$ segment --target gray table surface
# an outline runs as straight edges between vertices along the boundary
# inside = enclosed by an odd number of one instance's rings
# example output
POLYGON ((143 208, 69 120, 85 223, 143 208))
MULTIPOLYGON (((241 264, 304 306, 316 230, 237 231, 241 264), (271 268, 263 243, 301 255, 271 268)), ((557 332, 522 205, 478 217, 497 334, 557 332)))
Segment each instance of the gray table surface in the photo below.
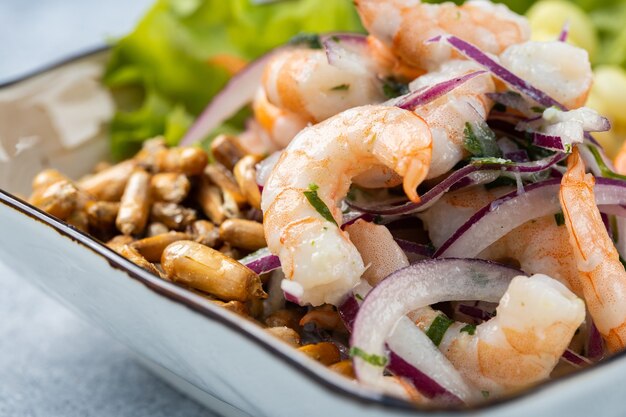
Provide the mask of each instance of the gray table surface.
MULTIPOLYGON (((127 416, 174 417, 207 416, 213 415, 196 403, 171 389, 135 362, 131 354, 123 347, 101 331, 80 320, 65 308, 25 282, 0 264, 0 417, 75 417, 127 416)), ((153 0, 0 0, 0 83, 63 57, 104 43, 106 39, 126 33, 153 0)))

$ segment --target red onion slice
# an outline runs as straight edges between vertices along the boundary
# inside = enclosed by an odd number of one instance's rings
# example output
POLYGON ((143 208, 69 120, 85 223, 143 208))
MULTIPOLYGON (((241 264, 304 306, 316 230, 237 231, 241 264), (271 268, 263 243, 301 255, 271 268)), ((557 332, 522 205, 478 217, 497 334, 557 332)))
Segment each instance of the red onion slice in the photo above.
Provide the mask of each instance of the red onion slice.
POLYGON ((474 45, 455 36, 449 35, 441 35, 433 38, 426 42, 446 42, 459 52, 480 65, 484 67, 494 75, 521 93, 529 97, 544 107, 556 107, 565 111, 565 107, 546 93, 540 90, 507 69, 480 49, 474 45))
POLYGON ((364 58, 368 61, 371 59, 368 50, 367 36, 362 34, 346 32, 340 32, 338 33, 323 35, 321 41, 327 57, 329 64, 338 68, 350 71, 355 69, 357 65, 362 64, 364 58))
POLYGON ((245 68, 232 77, 226 85, 211 101, 184 136, 179 145, 190 145, 203 139, 218 127, 238 112, 242 108, 253 100, 258 88, 261 84, 262 76, 266 65, 276 52, 283 48, 277 48, 264 55, 248 64, 245 68))
POLYGON ((392 104, 403 109, 409 110, 413 110, 430 102, 448 93, 479 75, 485 74, 487 71, 475 71, 456 78, 438 83, 433 86, 415 91, 407 94, 393 101, 392 104))
MULTIPOLYGON (((433 257, 475 257, 483 250, 515 228, 533 219, 558 213, 562 209, 558 198, 560 183, 560 179, 556 178, 526 186, 523 193, 515 191, 495 200, 478 211, 457 230, 435 253, 433 257)), ((596 178, 595 193, 597 205, 626 205, 626 181, 604 178, 596 178)))
POLYGON ((446 192, 465 181, 464 186, 473 185, 492 181, 496 178, 485 176, 494 173, 498 175, 503 172, 526 174, 534 174, 552 167, 566 158, 566 154, 558 153, 546 158, 532 162, 516 163, 511 161, 491 162, 473 161, 468 165, 452 173, 445 179, 422 195, 419 203, 407 202, 397 205, 393 205, 377 203, 373 205, 367 205, 350 201, 346 201, 350 207, 363 212, 376 215, 388 215, 411 214, 425 210, 434 204, 446 192))
POLYGON ((558 41, 562 42, 566 42, 568 38, 569 34, 570 24, 569 20, 565 22, 557 39, 558 41))
POLYGON ((561 358, 567 362, 575 367, 580 368, 593 364, 590 360, 584 357, 569 349, 566 349, 561 358))
POLYGON ((273 271, 280 268, 280 261, 278 257, 270 252, 268 248, 262 248, 238 261, 259 275, 273 271))
MULTIPOLYGON (((433 377, 432 373, 423 368, 434 369, 438 377, 432 378, 448 391, 465 402, 471 403, 480 397, 480 393, 459 389, 457 382, 451 379, 454 374, 447 375, 438 365, 438 357, 434 355, 434 351, 441 353, 424 333, 419 330, 405 315, 412 311, 439 302, 455 300, 477 300, 497 302, 505 292, 511 279, 520 275, 520 271, 501 265, 476 259, 441 259, 419 262, 397 271, 384 280, 368 294, 361 306, 355 320, 350 344, 353 349, 357 348, 369 355, 386 359, 385 342, 410 365, 433 377), (398 339, 390 338, 392 329, 401 335, 398 339), (411 338, 407 335, 422 335, 425 341, 420 343, 420 336, 411 338), (481 275, 481 284, 475 278, 477 273, 481 275), (490 285, 484 284, 486 278, 490 285)), ((383 367, 372 364, 356 355, 353 361, 356 376, 360 382, 371 387, 385 389, 385 381, 383 377, 383 367)))

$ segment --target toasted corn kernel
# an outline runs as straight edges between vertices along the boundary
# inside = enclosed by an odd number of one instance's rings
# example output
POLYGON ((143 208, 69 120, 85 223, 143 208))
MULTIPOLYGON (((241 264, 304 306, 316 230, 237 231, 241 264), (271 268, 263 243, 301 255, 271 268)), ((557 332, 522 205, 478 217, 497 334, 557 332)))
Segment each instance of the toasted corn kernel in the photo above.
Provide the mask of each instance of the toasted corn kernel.
POLYGON ((119 245, 113 248, 116 252, 137 265, 143 269, 156 275, 161 276, 160 271, 151 263, 147 260, 134 248, 128 245, 119 245))
POLYGON ((187 227, 186 231, 191 237, 195 241, 210 247, 215 247, 219 240, 219 229, 212 223, 206 220, 197 220, 187 227))
POLYGON ((155 164, 157 154, 164 150, 167 150, 167 147, 165 143, 165 139, 161 136, 158 136, 151 139, 144 141, 142 145, 142 149, 135 155, 133 159, 140 165, 149 171, 156 172, 155 164))
POLYGON ((184 229, 195 221, 197 217, 196 211, 193 209, 181 206, 174 203, 154 203, 151 210, 151 220, 165 224, 168 228, 178 230, 184 229))
POLYGON ((219 187, 224 195, 225 201, 227 196, 240 207, 247 203, 245 196, 242 193, 235 179, 230 171, 221 164, 216 163, 207 166, 204 171, 205 174, 211 182, 219 187))
POLYGON ((66 219, 67 223, 73 226, 77 229, 87 234, 89 230, 89 222, 87 213, 81 209, 74 209, 66 219))
POLYGON ((344 360, 331 365, 328 368, 351 379, 355 379, 355 376, 351 360, 344 360))
POLYGON ((37 189, 33 194, 29 200, 30 203, 51 215, 56 217, 62 220, 66 220, 74 210, 77 204, 78 196, 78 189, 70 182, 66 180, 62 180, 53 183, 49 186, 37 189))
POLYGON ((267 246, 264 234, 263 224, 254 221, 239 219, 226 219, 221 225, 219 229, 219 235, 222 240, 231 244, 232 246, 253 251, 267 246))
POLYGON ((211 184, 207 179, 203 178, 200 183, 197 198, 198 202, 206 216, 214 223, 221 224, 226 217, 226 214, 223 205, 223 201, 220 189, 216 186, 211 184))
POLYGON ((245 301, 254 297, 266 297, 261 285, 258 275, 241 264, 217 251, 193 241, 179 241, 169 245, 164 251, 161 260, 161 264, 166 274, 172 281, 181 283, 211 294, 223 300, 245 301))
POLYGON ((248 155, 239 160, 233 169, 233 173, 237 183, 242 193, 250 205, 255 208, 260 209, 261 207, 261 194, 256 179, 256 165, 259 160, 256 156, 248 155))
POLYGON ((135 240, 132 236, 122 235, 117 235, 109 240, 106 244, 108 247, 115 251, 120 247, 131 243, 135 240))
POLYGON ((88 220, 90 226, 100 231, 104 231, 113 227, 119 211, 120 204, 119 202, 97 201, 91 201, 86 203, 85 208, 88 220))
POLYGON ((150 190, 149 186, 150 180, 150 175, 145 171, 141 169, 137 169, 130 177, 121 199, 118 214, 116 220, 116 226, 123 234, 130 235, 137 235, 142 233, 146 225, 149 213, 150 199, 150 190))
POLYGON ((134 160, 126 160, 100 172, 80 180, 77 184, 79 188, 85 191, 97 200, 106 201, 119 201, 123 194, 127 183, 137 164, 134 160))
POLYGON ((295 347, 300 347, 300 335, 294 330, 288 327, 282 327, 276 327, 265 329, 270 333, 289 344, 295 347))
POLYGON ((302 316, 300 312, 294 309, 282 309, 274 312, 268 316, 265 320, 265 324, 269 327, 288 327, 293 329, 297 331, 300 329, 299 322, 302 316))
POLYGON ((182 240, 188 240, 189 236, 185 233, 177 232, 171 232, 141 239, 134 242, 130 245, 136 250, 145 258, 150 262, 154 262, 156 263, 160 262, 162 254, 165 248, 172 243, 182 240))
POLYGON ((327 366, 334 364, 340 361, 340 353, 336 345, 332 343, 328 342, 321 342, 319 343, 306 345, 297 349, 306 354, 310 357, 327 366))
POLYGON ((240 159, 244 157, 246 153, 239 142, 238 138, 235 136, 222 134, 215 137, 211 143, 211 150, 212 154, 217 161, 231 171, 235 165, 240 159))
POLYGON ((304 326, 309 323, 314 323, 317 327, 328 330, 332 330, 345 332, 347 331, 337 311, 329 310, 312 310, 305 314, 299 322, 300 326, 304 326))
POLYGON ((153 223, 149 223, 146 229, 146 235, 150 237, 150 236, 154 236, 166 233, 167 233, 171 230, 164 224, 159 222, 151 222, 153 223))
POLYGON ((163 149, 159 150, 155 155, 154 164, 154 168, 156 172, 175 172, 184 174, 190 176, 198 175, 202 173, 208 161, 208 157, 205 151, 199 148, 193 147, 175 147, 177 148, 163 149))
POLYGON ((53 183, 65 180, 69 181, 68 178, 55 169, 45 169, 36 175, 32 183, 32 189, 35 191, 42 188, 47 187, 53 184, 53 183))
POLYGON ((187 195, 190 189, 190 181, 184 174, 176 173, 160 173, 154 175, 151 180, 151 190, 153 199, 156 201, 175 203, 180 203, 187 195))

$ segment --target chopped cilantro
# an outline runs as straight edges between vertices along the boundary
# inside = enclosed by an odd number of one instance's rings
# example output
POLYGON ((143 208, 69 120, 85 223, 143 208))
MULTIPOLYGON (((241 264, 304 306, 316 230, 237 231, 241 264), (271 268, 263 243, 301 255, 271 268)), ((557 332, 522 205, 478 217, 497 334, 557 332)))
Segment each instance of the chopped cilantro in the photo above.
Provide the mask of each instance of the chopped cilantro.
POLYGON ((545 109, 544 107, 534 106, 530 108, 532 109, 531 110, 536 113, 542 113, 546 110, 545 109))
POLYGON ((299 46, 306 46, 312 49, 322 49, 322 44, 320 38, 318 34, 310 33, 301 33, 294 36, 289 40, 289 44, 299 46))
POLYGON ((364 299, 360 294, 356 293, 354 294, 355 298, 356 298, 360 301, 363 301, 364 299))
POLYGON ((490 392, 488 391, 483 390, 482 392, 481 390, 481 394, 482 394, 484 398, 489 398, 490 394, 490 392))
POLYGON ((474 157, 476 158, 472 158, 472 162, 478 164, 497 164, 512 165, 515 163, 514 162, 508 159, 501 158, 497 157, 474 157))
POLYGON ((339 43, 341 42, 341 38, 339 36, 335 35, 334 34, 331 38, 334 42, 339 43))
POLYGON ((426 332, 426 334, 433 342, 437 347, 441 342, 443 338, 448 328, 455 322, 443 314, 441 314, 435 318, 426 332))
POLYGON ((383 92, 385 96, 389 99, 397 97, 408 93, 409 91, 408 84, 401 83, 392 77, 388 77, 383 80, 383 92))
POLYGON ((619 179, 626 180, 626 176, 616 173, 609 168, 605 163, 597 148, 593 145, 589 144, 588 148, 592 153, 595 160, 599 167, 601 172, 604 177, 619 179))
POLYGON ((349 354, 352 357, 358 357, 364 360, 370 364, 376 366, 383 367, 387 364, 388 360, 386 357, 368 353, 361 349, 355 346, 350 349, 349 354))
POLYGON ((484 157, 493 158, 500 158, 502 153, 496 142, 496 134, 489 128, 485 122, 466 122, 464 132, 464 141, 463 145, 466 150, 475 157, 484 158, 484 157))
POLYGON ((332 88, 331 87, 331 91, 345 91, 349 90, 350 86, 350 84, 341 84, 336 86, 332 88))
POLYGON ((373 220, 373 223, 378 224, 382 224, 383 220, 383 217, 380 215, 376 215, 373 220))
POLYGON ((317 191, 320 187, 315 184, 309 184, 309 191, 304 191, 303 193, 309 202, 322 217, 328 221, 338 226, 328 207, 319 196, 317 191))
POLYGON ((474 335, 476 330, 476 326, 474 325, 468 324, 459 330, 461 331, 459 332, 465 332, 469 334, 470 335, 474 335))
POLYGON ((555 221, 558 227, 559 226, 563 226, 565 223, 564 214, 563 212, 559 212, 554 215, 555 221))

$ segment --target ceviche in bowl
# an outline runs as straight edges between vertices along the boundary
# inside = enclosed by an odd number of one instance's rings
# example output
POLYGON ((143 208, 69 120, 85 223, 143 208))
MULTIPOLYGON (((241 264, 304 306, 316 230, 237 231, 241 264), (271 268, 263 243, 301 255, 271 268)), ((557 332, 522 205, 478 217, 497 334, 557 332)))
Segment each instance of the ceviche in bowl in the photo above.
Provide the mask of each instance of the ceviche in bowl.
MULTIPOLYGON (((179 144, 167 137, 143 135, 138 153, 117 163, 99 163, 90 174, 76 180, 55 169, 44 170, 34 178, 29 203, 89 235, 156 276, 179 285, 241 316, 361 387, 427 407, 471 407, 519 393, 545 381, 589 367, 626 348, 626 222, 626 151, 617 153, 615 166, 594 134, 611 132, 610 119, 587 104, 594 80, 588 51, 571 42, 568 24, 553 39, 533 40, 528 18, 487 0, 434 4, 411 0, 356 0, 354 6, 366 33, 341 31, 295 37, 240 69, 183 133, 179 144), (224 133, 223 127, 235 118, 246 120, 243 131, 224 133)), ((220 65, 236 65, 222 55, 220 65)))

